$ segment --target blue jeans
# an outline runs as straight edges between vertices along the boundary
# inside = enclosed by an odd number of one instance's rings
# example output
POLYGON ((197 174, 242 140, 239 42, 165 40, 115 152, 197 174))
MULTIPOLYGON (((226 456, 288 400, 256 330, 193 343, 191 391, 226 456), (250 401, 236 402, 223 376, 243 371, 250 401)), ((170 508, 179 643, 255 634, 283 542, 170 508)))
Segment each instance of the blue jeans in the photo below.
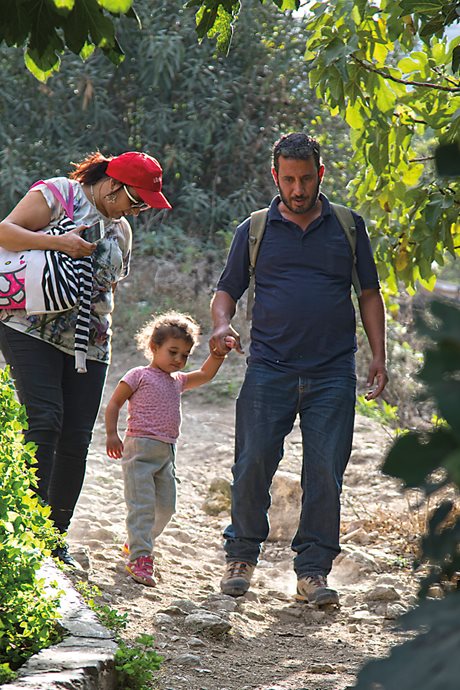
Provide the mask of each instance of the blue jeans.
POLYGON ((351 451, 354 421, 355 399, 355 378, 351 376, 324 378, 306 378, 293 373, 282 372, 260 363, 249 364, 236 406, 236 440, 233 472, 231 525, 224 532, 227 559, 257 563, 261 544, 268 537, 269 527, 267 515, 271 500, 269 491, 273 477, 283 456, 284 439, 292 429, 296 418, 299 413, 303 450, 303 460, 301 482, 303 493, 300 519, 297 531, 293 538, 292 548, 297 554, 294 560, 294 568, 297 575, 316 574, 328 575, 333 561, 339 552, 340 498, 343 476, 351 451))

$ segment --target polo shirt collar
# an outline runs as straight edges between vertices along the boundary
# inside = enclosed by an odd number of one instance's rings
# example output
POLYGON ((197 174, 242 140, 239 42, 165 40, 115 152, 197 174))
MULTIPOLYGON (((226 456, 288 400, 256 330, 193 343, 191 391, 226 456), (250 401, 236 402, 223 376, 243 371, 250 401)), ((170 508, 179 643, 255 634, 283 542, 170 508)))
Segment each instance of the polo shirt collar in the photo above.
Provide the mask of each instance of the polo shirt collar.
MULTIPOLYGON (((273 221, 290 222, 282 216, 278 208, 278 206, 281 200, 280 196, 276 195, 272 200, 269 207, 268 216, 268 221, 273 221)), ((322 209, 320 217, 329 216, 332 214, 330 203, 327 197, 320 191, 319 197, 322 202, 322 209)))

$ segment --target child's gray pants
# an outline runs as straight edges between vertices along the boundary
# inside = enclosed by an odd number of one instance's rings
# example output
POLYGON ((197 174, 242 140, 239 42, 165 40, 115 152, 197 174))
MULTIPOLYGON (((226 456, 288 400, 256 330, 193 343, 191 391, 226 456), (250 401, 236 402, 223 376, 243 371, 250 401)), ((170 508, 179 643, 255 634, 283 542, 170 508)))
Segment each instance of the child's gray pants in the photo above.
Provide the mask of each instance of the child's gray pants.
POLYGON ((144 437, 125 437, 122 464, 124 480, 124 492, 127 509, 127 517, 126 522, 130 555, 129 558, 132 562, 140 556, 151 556, 156 537, 159 536, 175 512, 176 498, 176 483, 174 465, 175 445, 144 437))

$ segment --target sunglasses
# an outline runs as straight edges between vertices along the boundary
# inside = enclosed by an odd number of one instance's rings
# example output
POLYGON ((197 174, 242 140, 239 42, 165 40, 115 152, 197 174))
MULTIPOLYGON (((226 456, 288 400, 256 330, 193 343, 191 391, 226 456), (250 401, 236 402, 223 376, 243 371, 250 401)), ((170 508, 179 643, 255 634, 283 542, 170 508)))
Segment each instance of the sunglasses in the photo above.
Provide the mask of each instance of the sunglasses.
POLYGON ((129 191, 126 185, 122 184, 123 188, 126 194, 131 202, 131 205, 130 203, 132 209, 146 210, 151 208, 147 203, 141 200, 134 198, 130 192, 129 191))

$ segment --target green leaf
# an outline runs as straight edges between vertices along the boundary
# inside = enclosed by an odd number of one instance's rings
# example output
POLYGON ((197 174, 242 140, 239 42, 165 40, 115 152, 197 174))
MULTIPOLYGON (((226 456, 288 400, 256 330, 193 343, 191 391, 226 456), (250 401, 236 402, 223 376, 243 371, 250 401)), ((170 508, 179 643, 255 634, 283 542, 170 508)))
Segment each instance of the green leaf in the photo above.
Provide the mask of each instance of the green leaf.
POLYGON ((416 630, 419 634, 408 641, 391 649, 389 658, 369 661, 359 674, 357 683, 353 686, 354 690, 369 690, 375 686, 382 690, 393 690, 400 688, 406 690, 455 690, 458 686, 458 680, 460 673, 460 665, 457 651, 460 645, 460 628, 458 624, 460 613, 460 592, 453 592, 441 600, 424 601, 412 611, 399 619, 400 626, 406 629, 416 630))
POLYGON ((433 18, 423 26, 420 31, 420 38, 429 37, 433 35, 438 33, 442 35, 445 25, 444 17, 442 16, 433 18))
POLYGON ((360 109, 361 111, 359 104, 353 106, 349 103, 348 103, 345 116, 347 122, 352 128, 357 129, 361 129, 364 124, 364 120, 361 114, 360 109))
POLYGON ((18 45, 22 45, 27 38, 32 27, 33 15, 25 4, 16 2, 16 0, 3 0, 2 5, 2 15, 3 19, 0 23, 0 39, 4 40, 8 46, 18 45))
POLYGON ((422 486, 429 475, 441 466, 444 460, 456 447, 457 442, 451 431, 441 429, 428 435, 427 443, 421 439, 418 434, 412 432, 404 435, 398 439, 390 450, 382 468, 383 473, 402 479, 406 487, 413 488, 422 486))
POLYGON ((51 1, 58 10, 72 10, 75 4, 76 0, 51 0, 51 1))
POLYGON ((133 4, 133 0, 97 0, 98 4, 103 8, 110 12, 115 13, 127 13, 131 8, 133 4))
POLYGON ((452 54, 452 70, 454 73, 459 71, 460 69, 460 46, 456 46, 453 51, 452 54))
POLYGON ((414 13, 430 15, 432 14, 436 14, 442 10, 442 0, 400 0, 399 4, 402 11, 400 15, 401 16, 414 13))
POLYGON ((39 55, 36 51, 30 50, 26 50, 24 57, 24 62, 27 68, 39 81, 46 82, 49 77, 59 70, 60 64, 60 57, 52 53, 48 55, 39 55))

